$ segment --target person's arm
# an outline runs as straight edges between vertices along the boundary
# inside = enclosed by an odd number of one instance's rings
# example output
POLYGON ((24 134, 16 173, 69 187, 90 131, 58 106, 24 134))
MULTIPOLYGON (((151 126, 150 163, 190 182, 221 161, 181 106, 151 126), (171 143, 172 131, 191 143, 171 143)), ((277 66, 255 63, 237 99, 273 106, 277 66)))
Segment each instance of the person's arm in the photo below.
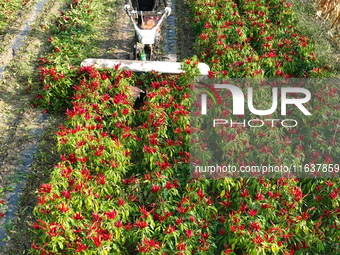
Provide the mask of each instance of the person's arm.
POLYGON ((171 15, 171 1, 169 0, 163 0, 164 2, 165 7, 165 11, 169 17, 170 13, 171 15))
POLYGON ((163 0, 164 2, 165 7, 167 7, 171 8, 171 1, 169 0, 163 0))
POLYGON ((126 11, 126 10, 130 9, 132 5, 131 0, 125 0, 124 10, 126 11))

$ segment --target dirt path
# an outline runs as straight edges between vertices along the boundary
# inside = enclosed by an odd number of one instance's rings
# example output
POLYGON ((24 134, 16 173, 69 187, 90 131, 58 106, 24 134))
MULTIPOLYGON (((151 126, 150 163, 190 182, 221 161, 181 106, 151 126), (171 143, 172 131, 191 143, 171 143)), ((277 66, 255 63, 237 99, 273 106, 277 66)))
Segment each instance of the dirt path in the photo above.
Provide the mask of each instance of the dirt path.
POLYGON ((1 36, 0 45, 1 52, 0 57, 0 79, 5 68, 15 56, 16 52, 22 45, 23 39, 28 33, 31 28, 31 26, 37 17, 37 15, 41 10, 42 6, 49 0, 32 0, 26 2, 22 10, 20 10, 15 21, 14 20, 6 30, 6 33, 1 36))
POLYGON ((176 5, 177 11, 176 20, 177 28, 176 26, 177 38, 177 53, 178 61, 182 61, 186 58, 191 57, 196 54, 193 46, 195 38, 195 36, 192 30, 191 25, 189 10, 189 9, 186 2, 180 0, 176 0, 176 5))
MULTIPOLYGON (((35 70, 34 61, 35 57, 39 55, 44 49, 39 47, 45 43, 46 37, 38 27, 34 27, 31 32, 32 34, 26 38, 26 42, 22 42, 23 46, 19 51, 18 45, 18 41, 13 41, 14 43, 10 45, 10 50, 16 52, 9 57, 7 53, 1 59, 3 63, 7 63, 6 71, 0 81, 0 88, 1 92, 0 97, 0 164, 0 188, 6 186, 7 178, 16 167, 20 152, 24 151, 25 147, 25 143, 30 141, 32 137, 32 131, 40 125, 35 121, 41 115, 40 110, 32 108, 29 101, 31 98, 25 91, 25 83, 32 78, 35 70)), ((52 1, 50 1, 52 5, 47 6, 43 13, 45 17, 53 13, 57 13, 60 6, 52 1)), ((21 37, 23 33, 29 33, 25 28, 32 22, 32 16, 27 16, 28 23, 23 22, 22 29, 18 30, 17 36, 21 37)), ((29 13, 32 15, 36 15, 36 13, 29 13)))
POLYGON ((29 103, 30 95, 25 92, 25 84, 34 77, 35 67, 35 59, 44 50, 43 46, 47 36, 43 34, 44 23, 48 22, 47 17, 58 12, 60 4, 55 1, 42 0, 35 6, 31 6, 32 11, 25 15, 26 19, 21 19, 21 26, 17 26, 16 34, 15 35, 10 27, 7 39, 6 53, 0 57, 0 63, 5 64, 6 70, 0 79, 0 88, 1 92, 0 97, 0 168, 0 185, 2 186, 8 171, 13 169, 10 165, 15 164, 15 159, 24 148, 24 143, 32 135, 30 131, 36 127, 35 120, 41 115, 40 110, 32 108, 29 103), (40 25, 32 27, 33 23, 36 19, 40 11, 43 17, 39 19, 40 25), (44 10, 40 7, 48 2, 44 10), (26 37, 30 31, 31 29, 31 35, 26 37))
POLYGON ((112 9, 108 10, 109 24, 108 26, 102 25, 104 26, 100 27, 98 32, 102 35, 99 41, 99 48, 98 55, 93 58, 118 59, 129 59, 129 54, 132 52, 134 43, 134 30, 132 26, 129 21, 129 17, 128 16, 123 9, 124 1, 118 0, 115 5, 112 9))
MULTIPOLYGON (((22 13, 14 26, 9 28, 2 42, 1 46, 7 49, 0 58, 0 66, 6 67, 6 71, 0 75, 0 181, 0 248, 1 254, 24 254, 21 252, 11 252, 9 247, 23 248, 18 243, 12 244, 8 242, 5 247, 1 247, 4 243, 2 238, 8 239, 7 235, 10 235, 11 243, 18 234, 15 228, 15 223, 21 219, 15 217, 19 209, 18 204, 22 190, 25 185, 27 172, 29 167, 33 161, 33 155, 37 148, 43 131, 56 125, 56 118, 53 117, 48 120, 43 116, 40 109, 33 108, 30 103, 32 95, 26 93, 27 84, 36 82, 36 65, 35 61, 45 50, 48 35, 43 32, 51 21, 51 17, 58 12, 61 7, 60 1, 52 0, 43 0, 39 1, 30 1, 22 13)), ((17 239, 24 243, 26 238, 25 235, 17 239)), ((26 208, 20 207, 20 215, 26 208)))

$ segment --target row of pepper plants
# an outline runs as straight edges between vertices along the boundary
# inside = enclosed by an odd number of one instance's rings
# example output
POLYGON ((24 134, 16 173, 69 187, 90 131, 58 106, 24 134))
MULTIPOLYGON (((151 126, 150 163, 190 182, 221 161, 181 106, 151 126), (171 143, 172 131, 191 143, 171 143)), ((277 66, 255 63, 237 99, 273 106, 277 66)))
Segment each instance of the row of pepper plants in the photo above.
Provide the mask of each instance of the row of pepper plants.
MULTIPOLYGON (((331 80, 332 75, 328 66, 320 66, 313 51, 313 43, 296 29, 296 22, 290 3, 286 1, 271 1, 251 0, 229 1, 193 1, 187 0, 188 6, 192 11, 193 26, 197 35, 195 45, 200 60, 210 64, 212 71, 209 75, 211 79, 217 78, 204 86, 199 87, 199 92, 211 89, 210 94, 212 99, 208 100, 209 118, 197 117, 200 110, 200 97, 191 109, 193 113, 192 122, 196 133, 191 144, 191 151, 196 164, 211 165, 218 160, 216 154, 226 153, 223 161, 239 167, 264 164, 304 166, 304 170, 310 174, 309 169, 314 163, 336 164, 340 163, 339 152, 339 97, 338 90, 334 85, 339 83, 338 79, 331 80), (284 128, 277 124, 272 127, 267 123, 263 128, 244 128, 241 124, 234 128, 226 128, 222 126, 212 129, 207 128, 211 123, 211 116, 223 118, 232 118, 231 111, 222 107, 216 107, 217 101, 232 105, 230 94, 220 90, 212 89, 211 84, 215 82, 229 84, 235 82, 246 92, 247 86, 251 86, 257 103, 257 109, 267 109, 271 106, 266 99, 271 98, 271 86, 278 87, 282 86, 303 87, 311 91, 314 100, 313 105, 308 104, 309 108, 313 108, 313 118, 309 118, 298 112, 289 111, 289 117, 298 121, 299 125, 295 128, 284 128), (328 77, 326 82, 316 82, 328 77), (231 79, 233 78, 249 78, 247 79, 231 79), (305 78, 319 78, 307 80, 305 78)), ((296 191, 301 189, 303 194, 310 192, 317 199, 312 187, 317 187, 325 181, 306 179, 300 179, 291 188, 296 191)), ((317 209, 310 216, 322 218, 324 213, 319 206, 314 206, 313 199, 307 195, 303 199, 305 204, 299 210, 317 209)), ((241 119, 261 119, 261 117, 247 113, 239 118, 234 117, 234 122, 241 122, 241 119)), ((270 115, 270 119, 279 119, 283 117, 276 112, 270 115)), ((302 250, 297 249, 296 253, 300 254, 309 253, 312 249, 302 250)), ((329 207, 334 209, 338 216, 337 203, 329 207)), ((336 183, 334 191, 337 195, 340 184, 336 183)), ((333 245, 339 244, 339 240, 334 239, 333 245)), ((322 249, 316 248, 316 253, 320 253, 322 249)), ((298 236, 292 233, 298 241, 298 236)), ((318 175, 313 173, 309 177, 318 175)))
MULTIPOLYGON (((320 67, 313 51, 313 43, 296 29, 294 16, 290 4, 285 1, 246 1, 187 1, 192 11, 194 28, 198 36, 195 45, 200 60, 210 64, 212 70, 209 75, 211 79, 219 77, 219 83, 227 83, 238 82, 245 93, 248 86, 252 86, 255 104, 257 109, 269 109, 272 102, 272 86, 280 87, 289 86, 303 87, 310 90, 314 99, 313 104, 306 105, 313 110, 313 118, 308 118, 294 108, 288 110, 289 117, 300 123, 299 127, 291 129, 283 128, 273 128, 273 123, 267 121, 265 126, 261 128, 245 129, 240 125, 236 128, 227 129, 223 126, 217 127, 218 133, 215 139, 209 139, 213 141, 212 147, 221 148, 228 151, 227 156, 230 162, 239 166, 266 163, 281 165, 295 164, 297 166, 305 166, 308 171, 308 163, 339 163, 339 152, 338 129, 339 121, 339 100, 338 91, 335 85, 339 79, 332 79, 329 67, 320 67), (253 84, 247 85, 247 80, 234 80, 229 78, 248 78, 252 78, 253 84), (324 82, 320 82, 324 78, 328 78, 324 82), (289 82, 284 80, 290 78, 289 82)), ((220 107, 216 107, 216 100, 209 100, 210 108, 218 108, 211 114, 218 118, 226 119, 231 117, 230 110, 224 111, 220 107)), ((219 95, 217 99, 232 105, 230 94, 226 93, 223 98, 222 92, 218 91, 219 95)), ((238 121, 256 119, 260 117, 246 112, 244 116, 233 120, 238 121)), ((278 110, 266 118, 279 120, 283 118, 278 110)), ((199 151, 206 143, 205 134, 202 130, 201 143, 196 143, 199 151)), ((200 105, 196 104, 192 112, 199 111, 200 105)), ((206 157, 210 155, 207 151, 203 151, 206 157)), ((202 119, 195 117, 198 122, 202 123, 202 119)))
MULTIPOLYGON (((113 7, 116 1, 80 0, 71 2, 68 8, 62 12, 50 37, 51 53, 40 59, 39 73, 41 80, 36 103, 50 111, 65 111, 67 118, 56 134, 61 161, 51 171, 50 181, 41 185, 37 192, 38 200, 34 212, 37 219, 33 226, 34 237, 31 252, 35 254, 319 254, 336 254, 339 250, 339 185, 336 179, 302 180, 295 178, 266 179, 262 178, 242 179, 222 178, 216 179, 190 178, 190 113, 192 105, 192 81, 197 76, 196 57, 183 62, 186 73, 175 76, 165 76, 152 72, 139 75, 118 68, 98 70, 92 67, 79 67, 81 59, 94 56, 96 47, 96 28, 103 18, 106 8, 113 7), (144 102, 137 108, 131 86, 137 86, 147 92, 144 102)), ((198 35, 196 47, 199 58, 212 66, 210 76, 236 77, 251 76, 271 77, 277 75, 302 76, 327 72, 318 68, 313 55, 297 45, 309 41, 297 35, 288 45, 296 49, 296 55, 288 54, 290 50, 283 46, 275 51, 276 57, 269 55, 269 48, 262 47, 263 39, 260 27, 250 26, 246 7, 253 9, 249 13, 253 20, 264 19, 262 12, 273 20, 264 32, 275 34, 270 43, 280 43, 287 34, 283 32, 274 39, 280 27, 274 20, 285 22, 281 15, 291 17, 289 6, 284 2, 269 1, 268 6, 260 1, 247 1, 254 6, 250 7, 243 1, 212 1, 188 1, 193 13, 193 26, 198 35), (285 53, 295 61, 285 62, 285 53), (250 32, 255 39, 249 41, 250 32)), ((242 141, 243 158, 254 157, 249 150, 252 145, 250 141, 259 134, 255 133, 242 141)), ((267 138, 276 141, 283 134, 274 134, 267 138)), ((328 155, 335 164, 338 157, 332 155, 328 155)), ((293 133, 289 138, 293 140, 298 134, 293 133)), ((328 103, 334 106, 334 100, 328 103)))

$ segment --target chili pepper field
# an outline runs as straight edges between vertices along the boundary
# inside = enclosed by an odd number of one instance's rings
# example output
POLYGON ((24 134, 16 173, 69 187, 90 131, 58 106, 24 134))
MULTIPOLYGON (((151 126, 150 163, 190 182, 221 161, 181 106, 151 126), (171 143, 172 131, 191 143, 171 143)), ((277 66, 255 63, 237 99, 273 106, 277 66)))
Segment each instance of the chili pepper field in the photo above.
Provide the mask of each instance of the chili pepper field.
MULTIPOLYGON (((179 17, 190 29, 194 54, 181 59, 185 72, 179 75, 164 75, 154 72, 139 74, 117 67, 110 69, 97 69, 92 66, 80 67, 81 60, 95 55, 98 50, 98 28, 108 8, 123 8, 116 1, 84 0, 65 1, 65 5, 45 31, 47 50, 36 59, 36 80, 25 87, 33 98, 30 102, 36 109, 50 115, 62 113, 65 117, 52 136, 56 142, 55 151, 59 159, 50 166, 48 176, 35 191, 35 203, 31 213, 34 219, 30 225, 30 247, 24 250, 24 254, 169 254, 208 254, 256 255, 261 254, 303 255, 340 254, 340 199, 339 166, 340 162, 339 81, 335 67, 325 65, 315 53, 315 43, 298 28, 297 17, 289 0, 184 0, 188 15, 179 17), (194 101, 195 88, 199 88, 197 62, 204 62, 210 66, 210 71, 204 82, 226 82, 236 78, 291 80, 329 80, 334 81, 304 87, 310 91, 313 102, 306 104, 313 117, 312 121, 298 111, 287 111, 291 118, 299 120, 299 124, 293 127, 282 126, 254 128, 226 128, 215 136, 208 132, 196 138, 192 127, 195 120, 195 129, 203 129, 205 125, 202 119, 189 117, 199 102, 194 101), (279 176, 275 178, 224 176, 209 178, 192 172, 191 162, 212 162, 214 151, 204 148, 209 145, 209 137, 219 137, 214 146, 226 141, 224 157, 236 167, 259 164, 297 164, 314 177, 304 178, 279 176), (137 106, 131 87, 137 87, 146 92, 145 98, 137 106), (189 156, 193 151, 202 157, 193 159, 189 156), (325 167, 330 175, 321 176, 325 167)), ((271 98, 261 84, 252 86, 257 101, 263 102, 271 98)), ((221 99, 209 84, 202 88, 212 99, 208 100, 209 109, 221 99)), ((231 118, 231 107, 229 112, 220 113, 226 118, 231 118)), ((280 118, 273 113, 272 119, 280 118)), ((252 116, 245 113, 244 118, 252 116)))

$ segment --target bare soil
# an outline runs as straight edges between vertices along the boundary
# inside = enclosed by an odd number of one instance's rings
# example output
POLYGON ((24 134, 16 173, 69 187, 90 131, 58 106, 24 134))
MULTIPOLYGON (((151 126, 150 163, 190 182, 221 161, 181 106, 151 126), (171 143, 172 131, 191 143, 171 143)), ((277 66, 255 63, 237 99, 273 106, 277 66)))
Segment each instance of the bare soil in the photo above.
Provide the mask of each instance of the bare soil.
POLYGON ((177 26, 176 30, 177 38, 177 55, 178 61, 182 61, 186 58, 192 57, 195 53, 194 47, 193 47, 195 39, 195 35, 191 27, 190 12, 186 2, 181 0, 177 0, 175 1, 176 5, 176 22, 177 26))
POLYGON ((13 39, 15 37, 19 34, 20 34, 22 30, 24 27, 24 23, 32 18, 32 14, 31 12, 34 6, 38 0, 28 0, 24 6, 23 5, 23 9, 18 12, 16 20, 13 21, 3 34, 0 35, 0 65, 4 64, 9 64, 10 60, 12 59, 14 55, 12 49, 8 48, 9 44, 13 39))
MULTIPOLYGON (((53 15, 57 14, 61 7, 60 1, 55 0, 51 0, 46 5, 39 18, 36 20, 37 24, 33 26, 29 35, 27 36, 22 49, 15 51, 10 47, 0 58, 0 64, 8 65, 4 74, 0 82, 0 187, 0 201, 4 201, 0 206, 0 213, 6 213, 9 206, 8 199, 16 186, 22 179, 17 173, 23 164, 23 153, 36 144, 41 144, 41 137, 37 136, 35 131, 40 128, 46 130, 53 129, 56 125, 56 117, 52 117, 49 121, 43 122, 37 121, 42 115, 41 109, 32 108, 30 101, 33 96, 25 92, 28 83, 33 84, 37 82, 36 73, 36 60, 46 49, 46 43, 49 35, 44 33, 53 15)), ((1 241, 7 241, 5 246, 0 248, 0 254, 6 255, 13 254, 24 254, 27 248, 24 244, 29 236, 27 233, 28 228, 27 218, 20 216, 31 211, 27 206, 29 200, 31 205, 36 202, 32 200, 35 188, 28 181, 27 186, 31 193, 25 192, 21 199, 21 206, 19 210, 18 217, 13 221, 9 221, 4 217, 0 217, 0 227, 4 227, 7 231, 7 238, 1 241), (23 235, 23 230, 27 231, 23 235)), ((31 11, 33 5, 38 1, 31 1, 27 3, 25 10, 21 12, 20 17, 12 27, 8 28, 0 47, 7 48, 15 36, 22 33, 22 28, 26 26, 25 22, 33 19, 31 11)), ((35 187, 42 180, 35 178, 35 187)), ((45 151, 54 146, 51 144, 45 147, 45 151)), ((44 137, 45 141, 53 142, 45 137, 44 137)), ((47 164, 53 164, 51 159, 47 164)))
POLYGON ((108 9, 108 25, 105 24, 97 30, 101 34, 101 38, 99 41, 99 50, 97 56, 93 56, 96 58, 113 59, 129 59, 131 53, 133 52, 134 38, 135 33, 128 16, 123 9, 124 2, 122 0, 118 0, 115 5, 112 9, 108 9))
POLYGON ((330 36, 329 32, 332 31, 336 36, 340 31, 340 19, 334 29, 331 29, 332 24, 332 20, 328 19, 321 18, 318 11, 317 1, 303 0, 289 0, 293 5, 293 10, 296 15, 297 19, 297 28, 308 37, 315 43, 315 53, 317 58, 322 64, 330 66, 333 69, 336 76, 339 77, 340 73, 340 37, 335 38, 335 37, 330 36))
MULTIPOLYGON (((40 25, 33 28, 22 49, 14 55, 12 48, 9 48, 7 53, 1 56, 0 63, 7 63, 8 66, 2 80, 0 80, 0 138, 0 187, 6 183, 6 176, 10 175, 12 170, 17 168, 17 161, 20 156, 20 152, 26 149, 25 143, 29 141, 32 137, 32 132, 37 126, 36 120, 41 113, 41 109, 35 109, 30 105, 31 96, 25 92, 28 81, 35 82, 32 75, 35 71, 35 59, 45 50, 44 45, 48 37, 44 32, 44 23, 50 22, 43 17, 40 21, 40 25)), ((60 8, 58 1, 51 1, 50 5, 46 7, 43 13, 44 17, 47 17, 58 12, 60 8)), ((31 19, 31 12, 18 20, 15 31, 19 34, 22 32, 21 28, 24 24, 25 20, 31 19), (19 24, 21 21, 21 27, 19 24)), ((12 40, 16 35, 11 27, 5 37, 7 42, 12 40)), ((27 5, 34 3, 30 1, 27 5)))

